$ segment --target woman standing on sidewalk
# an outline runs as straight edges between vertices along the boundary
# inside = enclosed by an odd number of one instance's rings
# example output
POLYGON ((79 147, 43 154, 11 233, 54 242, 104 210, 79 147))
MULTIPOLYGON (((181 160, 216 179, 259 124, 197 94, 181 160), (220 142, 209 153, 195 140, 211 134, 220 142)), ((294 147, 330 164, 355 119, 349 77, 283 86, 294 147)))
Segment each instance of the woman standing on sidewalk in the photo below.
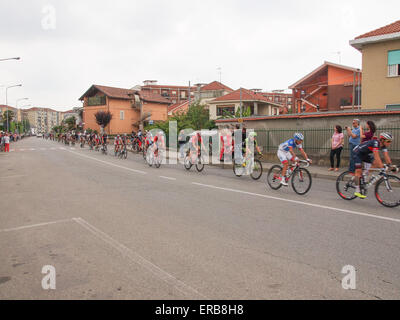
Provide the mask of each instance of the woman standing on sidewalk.
POLYGON ((372 140, 375 135, 376 131, 376 126, 374 122, 372 121, 368 121, 367 124, 367 131, 363 132, 361 136, 362 140, 361 144, 362 143, 364 143, 368 141, 372 140))
POLYGON ((337 125, 335 128, 335 132, 333 136, 331 141, 332 147, 330 157, 331 165, 331 169, 330 167, 329 171, 339 171, 341 159, 341 154, 343 149, 344 143, 344 137, 343 130, 341 126, 337 125), (335 155, 337 159, 337 163, 336 170, 334 163, 335 157, 335 155))

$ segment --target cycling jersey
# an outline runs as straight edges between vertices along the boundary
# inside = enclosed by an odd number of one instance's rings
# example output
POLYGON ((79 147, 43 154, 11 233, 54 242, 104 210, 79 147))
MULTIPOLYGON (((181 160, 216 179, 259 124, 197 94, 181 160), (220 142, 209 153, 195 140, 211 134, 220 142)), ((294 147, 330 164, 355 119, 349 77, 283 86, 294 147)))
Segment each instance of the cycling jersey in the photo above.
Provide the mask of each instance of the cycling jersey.
POLYGON ((299 148, 299 150, 302 150, 303 148, 301 144, 299 145, 297 145, 294 139, 291 139, 283 143, 279 146, 279 151, 288 152, 290 151, 290 148, 297 149, 295 148, 299 148))
POLYGON ((362 155, 365 155, 373 153, 374 151, 378 151, 380 150, 383 152, 388 152, 388 150, 383 144, 382 146, 379 140, 370 140, 356 147, 353 151, 362 155))
POLYGON ((381 145, 380 141, 376 140, 371 140, 369 141, 364 143, 354 148, 353 158, 355 165, 356 169, 360 169, 362 168, 362 164, 363 162, 371 164, 374 162, 375 158, 373 152, 381 150, 383 152, 388 152, 387 148, 383 145, 381 145))

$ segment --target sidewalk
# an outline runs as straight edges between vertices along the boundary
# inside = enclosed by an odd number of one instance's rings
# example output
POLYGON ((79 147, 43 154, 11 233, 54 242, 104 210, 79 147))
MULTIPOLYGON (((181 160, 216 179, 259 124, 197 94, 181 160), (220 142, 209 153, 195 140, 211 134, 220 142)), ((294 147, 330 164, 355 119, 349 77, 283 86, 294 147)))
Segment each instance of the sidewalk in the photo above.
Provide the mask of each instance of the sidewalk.
MULTIPOLYGON (((330 180, 335 181, 336 181, 340 174, 348 170, 348 168, 341 168, 339 172, 330 172, 328 167, 323 167, 315 165, 311 165, 308 169, 310 172, 313 178, 330 180)), ((263 172, 268 172, 272 166, 279 164, 278 161, 276 163, 262 162, 263 166, 263 172)), ((220 163, 222 164, 209 164, 212 166, 219 167, 222 169, 227 169, 232 170, 232 164, 226 164, 220 163)), ((173 158, 177 159, 177 152, 167 150, 167 159, 172 156, 173 158)))

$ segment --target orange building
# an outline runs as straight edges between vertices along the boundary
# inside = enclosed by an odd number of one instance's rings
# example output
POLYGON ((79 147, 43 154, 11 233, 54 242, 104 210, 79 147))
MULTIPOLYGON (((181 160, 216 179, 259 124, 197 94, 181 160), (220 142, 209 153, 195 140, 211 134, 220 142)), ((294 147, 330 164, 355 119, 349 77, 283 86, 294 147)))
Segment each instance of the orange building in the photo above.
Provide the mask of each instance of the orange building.
POLYGON ((96 123, 95 114, 99 111, 109 111, 113 116, 112 120, 105 130, 110 135, 129 133, 134 130, 136 131, 149 121, 163 121, 167 120, 167 110, 170 102, 158 94, 126 89, 96 85, 92 85, 82 96, 79 100, 83 101, 83 129, 90 129, 100 131, 100 126, 96 123))
POLYGON ((293 96, 292 101, 295 108, 294 111, 298 113, 307 112, 317 112, 336 111, 360 107, 361 97, 361 79, 362 75, 361 70, 329 62, 325 63, 288 88, 293 89, 293 96))

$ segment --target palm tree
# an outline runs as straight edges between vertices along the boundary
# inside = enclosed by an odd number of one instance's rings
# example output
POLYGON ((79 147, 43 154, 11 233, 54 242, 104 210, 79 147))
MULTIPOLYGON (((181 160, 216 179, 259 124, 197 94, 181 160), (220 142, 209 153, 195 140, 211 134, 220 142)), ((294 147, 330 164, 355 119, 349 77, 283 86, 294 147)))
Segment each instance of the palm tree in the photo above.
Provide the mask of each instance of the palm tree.
POLYGON ((104 134, 104 130, 112 120, 112 114, 109 112, 103 111, 99 111, 95 114, 96 122, 101 128, 101 134, 104 134))

